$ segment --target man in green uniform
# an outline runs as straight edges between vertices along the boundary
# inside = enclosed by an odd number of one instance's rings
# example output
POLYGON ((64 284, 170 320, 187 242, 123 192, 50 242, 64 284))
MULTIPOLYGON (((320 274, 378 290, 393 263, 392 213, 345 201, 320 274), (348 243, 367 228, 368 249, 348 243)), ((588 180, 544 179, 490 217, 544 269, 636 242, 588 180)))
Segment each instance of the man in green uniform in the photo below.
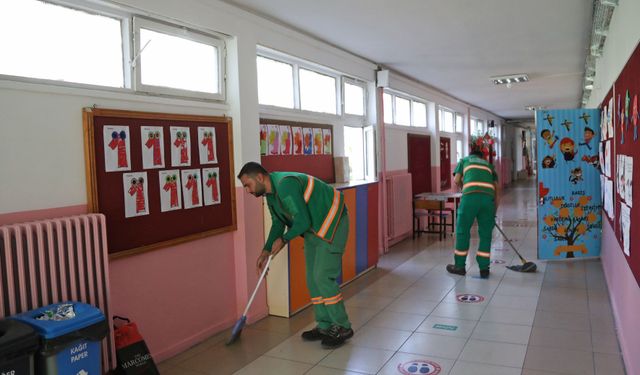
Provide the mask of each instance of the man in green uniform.
POLYGON ((455 183, 462 191, 462 199, 457 211, 457 218, 456 239, 454 256, 455 264, 449 264, 446 268, 448 272, 460 275, 466 275, 466 260, 469 248, 470 238, 470 230, 477 217, 478 224, 478 232, 480 239, 476 257, 479 266, 481 278, 489 278, 490 253, 492 233, 495 223, 495 215, 497 207, 497 176, 494 166, 482 158, 482 152, 476 144, 472 144, 471 154, 467 157, 460 160, 455 170, 455 183))
POLYGON ((336 280, 342 270, 342 259, 349 231, 349 220, 343 194, 327 184, 309 175, 293 172, 269 172, 258 163, 250 162, 243 166, 238 176, 247 192, 257 197, 265 195, 272 219, 272 226, 262 252, 257 261, 258 270, 262 270, 268 257, 276 255, 289 241, 298 236, 303 236, 306 267, 307 283, 314 309, 317 326, 311 330, 302 333, 302 338, 310 341, 321 340, 322 346, 329 348, 337 347, 354 335, 343 302, 343 298, 336 280))

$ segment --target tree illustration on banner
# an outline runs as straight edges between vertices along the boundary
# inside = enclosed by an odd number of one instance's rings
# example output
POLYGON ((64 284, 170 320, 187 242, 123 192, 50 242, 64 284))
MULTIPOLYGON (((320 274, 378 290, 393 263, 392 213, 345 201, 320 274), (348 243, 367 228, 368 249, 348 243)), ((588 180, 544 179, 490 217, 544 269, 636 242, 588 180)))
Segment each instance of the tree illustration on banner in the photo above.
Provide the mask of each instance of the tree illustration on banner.
POLYGON ((554 255, 559 256, 563 253, 566 253, 566 258, 575 258, 574 252, 588 253, 587 246, 583 243, 579 243, 579 240, 585 236, 595 228, 600 229, 599 216, 595 213, 601 209, 601 205, 597 205, 591 204, 591 196, 582 195, 577 197, 577 201, 567 202, 561 197, 555 197, 551 200, 551 204, 555 209, 544 217, 543 234, 543 239, 547 239, 547 235, 552 238, 557 242, 567 243, 564 245, 557 246, 554 251, 554 255))

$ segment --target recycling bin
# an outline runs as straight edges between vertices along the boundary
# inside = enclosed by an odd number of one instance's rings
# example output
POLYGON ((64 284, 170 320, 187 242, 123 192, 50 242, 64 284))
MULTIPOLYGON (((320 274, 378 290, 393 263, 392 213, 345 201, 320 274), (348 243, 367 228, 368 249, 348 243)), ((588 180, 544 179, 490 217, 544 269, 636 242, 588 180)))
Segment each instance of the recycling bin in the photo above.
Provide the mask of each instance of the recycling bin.
POLYGON ((37 375, 102 375, 100 342, 106 335, 109 329, 107 321, 100 310, 90 305, 77 302, 67 302, 47 306, 18 315, 11 318, 27 324, 33 328, 40 336, 40 346, 35 355, 35 370, 37 375))
POLYGON ((0 374, 13 375, 34 375, 34 355, 39 345, 39 337, 32 327, 16 320, 6 319, 0 321, 0 374))

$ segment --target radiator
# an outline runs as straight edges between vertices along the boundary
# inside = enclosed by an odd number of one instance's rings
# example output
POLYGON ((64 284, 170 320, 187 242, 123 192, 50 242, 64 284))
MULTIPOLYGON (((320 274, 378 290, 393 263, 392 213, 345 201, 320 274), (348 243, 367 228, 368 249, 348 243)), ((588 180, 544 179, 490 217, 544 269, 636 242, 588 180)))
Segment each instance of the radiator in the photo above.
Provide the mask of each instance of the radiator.
MULTIPOLYGON (((106 238, 105 217, 100 214, 83 215, 50 220, 0 226, 0 317, 6 317, 51 304, 68 301, 78 301, 93 305, 104 313, 110 328, 112 321, 109 305, 108 259, 106 238)), ((115 369, 115 358, 113 330, 102 343, 103 359, 103 370, 115 369)))
POLYGON ((389 241, 391 245, 412 231, 412 189, 411 174, 406 174, 402 174, 390 176, 387 180, 387 206, 388 210, 387 215, 389 217, 388 226, 389 241))

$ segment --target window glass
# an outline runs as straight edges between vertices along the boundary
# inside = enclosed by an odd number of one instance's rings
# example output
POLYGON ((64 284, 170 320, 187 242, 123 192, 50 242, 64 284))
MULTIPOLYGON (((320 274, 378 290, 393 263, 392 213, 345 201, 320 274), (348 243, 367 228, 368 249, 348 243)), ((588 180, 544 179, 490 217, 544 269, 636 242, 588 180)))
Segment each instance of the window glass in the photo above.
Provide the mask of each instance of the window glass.
POLYGON ((360 116, 364 116, 364 98, 365 100, 364 92, 365 92, 363 87, 345 82, 344 87, 344 93, 345 113, 348 114, 360 116))
POLYGON ((444 109, 440 109, 440 130, 444 132, 448 132, 452 133, 454 130, 454 126, 453 121, 454 121, 452 112, 444 109))
POLYGON ((124 87, 122 35, 120 20, 33 0, 1 0, 0 5, 0 35, 2 35, 0 65, 0 74, 114 87, 124 87))
POLYGON ((344 137, 350 141, 345 142, 345 156, 347 156, 349 160, 350 174, 350 180, 360 180, 364 179, 365 174, 363 129, 359 127, 354 127, 344 126, 344 137))
POLYGON ((393 110, 392 95, 384 92, 383 97, 383 104, 384 118, 384 122, 388 124, 392 124, 393 122, 393 110))
POLYGON ((399 125, 403 125, 410 126, 411 124, 411 105, 409 100, 396 96, 395 99, 395 119, 394 123, 399 125))
POLYGON ((413 126, 420 127, 427 127, 427 109, 426 104, 419 102, 413 101, 413 126))
POLYGON ((336 78, 305 69, 299 69, 300 99, 300 106, 302 110, 327 113, 336 114, 336 78))
POLYGON ((259 104, 264 105, 272 105, 291 109, 294 108, 294 95, 293 72, 293 66, 289 64, 258 56, 257 61, 258 89, 258 94, 259 104))
POLYGON ((455 131, 459 133, 463 132, 464 123, 464 119, 462 115, 460 114, 456 114, 455 131))

